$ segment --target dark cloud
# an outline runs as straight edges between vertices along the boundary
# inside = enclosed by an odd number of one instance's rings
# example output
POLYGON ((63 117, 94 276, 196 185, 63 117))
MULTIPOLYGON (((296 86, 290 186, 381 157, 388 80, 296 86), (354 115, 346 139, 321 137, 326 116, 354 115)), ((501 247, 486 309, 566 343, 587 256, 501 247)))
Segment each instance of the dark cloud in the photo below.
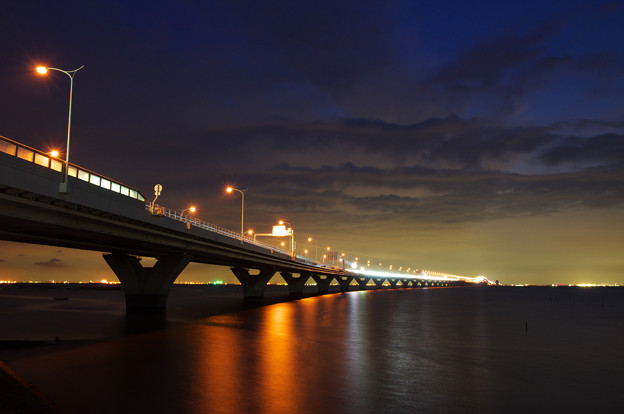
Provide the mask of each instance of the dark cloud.
MULTIPOLYGON (((272 167, 283 163, 306 166, 336 165, 351 162, 362 165, 357 159, 361 157, 374 166, 415 166, 438 169, 477 169, 513 172, 520 160, 533 164, 534 173, 540 173, 540 169, 563 163, 578 162, 601 166, 620 165, 621 159, 622 133, 611 133, 588 137, 576 135, 571 124, 563 134, 561 124, 541 127, 507 127, 497 126, 487 121, 461 119, 456 116, 441 119, 433 119, 407 126, 360 119, 346 119, 333 122, 307 124, 288 122, 270 122, 251 126, 216 129, 187 142, 197 151, 189 153, 186 146, 180 147, 179 153, 185 152, 188 159, 209 158, 214 166, 238 160, 244 161, 240 168, 272 167)), ((608 128, 607 123, 601 122, 602 129, 608 128)), ((615 122, 610 129, 621 128, 615 122)), ((575 129, 584 129, 585 125, 577 125, 575 129)))
POLYGON ((548 164, 573 163, 584 163, 603 166, 622 165, 624 158, 624 135, 607 134, 587 138, 569 137, 558 146, 550 149, 546 151, 540 156, 540 160, 548 164))
POLYGON ((47 261, 43 262, 39 262, 33 263, 37 266, 40 266, 50 268, 64 268, 68 266, 60 259, 56 258, 52 258, 47 261))
MULTIPOLYGON (((584 137, 560 133, 561 124, 550 127, 496 127, 487 122, 452 117, 447 119, 437 119, 410 126, 393 125, 379 121, 344 120, 331 124, 303 125, 283 122, 230 131, 232 139, 225 140, 239 149, 234 155, 249 160, 234 171, 224 169, 223 164, 233 160, 226 152, 220 153, 224 160, 194 168, 198 175, 229 177, 247 189, 247 211, 251 222, 267 222, 269 217, 287 214, 298 216, 298 221, 308 221, 327 228, 360 226, 364 223, 378 222, 377 226, 392 226, 409 221, 404 227, 421 224, 465 223, 503 218, 532 216, 597 207, 616 207, 624 203, 624 168, 621 154, 623 135, 612 134, 584 137), (263 159, 252 159, 254 154, 263 153, 263 159), (356 162, 358 152, 367 154, 356 162)), ((204 195, 206 205, 223 205, 223 200, 204 195)), ((225 211, 214 218, 227 222, 229 213, 225 211)), ((236 201, 229 206, 238 208, 236 201)), ((188 191, 196 184, 193 180, 188 191)), ((610 127, 602 122, 602 128, 610 127)))
POLYGON ((342 223, 347 227, 356 225, 372 218, 396 221, 405 220, 419 220, 434 223, 454 222, 459 223, 514 217, 549 214, 556 212, 597 207, 616 207, 624 203, 624 169, 612 170, 594 170, 577 173, 527 176, 498 172, 475 171, 469 174, 464 171, 446 170, 434 171, 417 168, 402 168, 387 170, 365 168, 359 169, 350 164, 334 168, 302 169, 282 167, 282 174, 268 173, 255 173, 256 181, 272 184, 253 188, 259 193, 254 196, 254 203, 260 211, 278 210, 292 214, 314 212, 342 223))
MULTIPOLYGON (((169 207, 184 206, 191 200, 206 207, 199 214, 212 222, 234 225, 236 217, 230 210, 239 208, 238 199, 223 196, 224 185, 232 184, 249 189, 246 194, 246 212, 250 223, 269 222, 284 215, 297 216, 297 221, 322 225, 329 231, 336 227, 360 226, 364 223, 378 222, 377 226, 394 226, 399 222, 409 222, 408 227, 425 223, 441 225, 447 223, 459 224, 503 218, 533 216, 571 210, 620 206, 624 201, 624 169, 622 151, 624 135, 614 132, 587 137, 587 131, 595 129, 618 131, 620 123, 594 122, 559 123, 540 127, 504 127, 477 119, 466 120, 453 116, 410 125, 401 125, 361 119, 340 119, 333 122, 302 123, 278 121, 240 127, 218 128, 188 144, 193 151, 182 148, 186 164, 160 176, 165 189, 160 200, 169 207)), ((152 188, 155 182, 151 181, 144 188, 152 188)))
MULTIPOLYGON (((333 116, 383 120, 390 123, 410 124, 430 118, 442 118, 455 114, 501 120, 523 111, 532 99, 531 94, 566 74, 584 85, 589 77, 604 82, 622 73, 622 56, 613 51, 560 50, 553 43, 569 40, 571 27, 583 34, 607 27, 597 16, 586 26, 578 26, 579 14, 588 12, 572 7, 508 26, 496 27, 496 31, 485 36, 474 25, 466 24, 468 42, 459 50, 426 35, 421 26, 426 15, 420 17, 405 3, 396 1, 288 3, 280 2, 190 2, 174 6, 156 1, 145 7, 139 3, 95 1, 71 7, 68 1, 52 5, 12 4, 6 11, 7 21, 4 27, 5 64, 3 76, 13 80, 6 91, 17 100, 1 109, 20 118, 20 108, 28 107, 38 120, 63 132, 63 105, 47 105, 39 97, 56 103, 67 79, 33 79, 29 66, 37 60, 57 63, 67 69, 85 65, 76 82, 75 130, 89 136, 121 135, 120 140, 147 134, 160 140, 172 134, 227 123, 246 123, 277 116, 303 121, 326 120, 333 116), (45 16, 60 14, 66 30, 56 28, 57 21, 45 16), (431 43, 427 56, 417 45, 431 43), (38 21, 26 31, 23 21, 38 21), (107 125, 105 135, 95 125, 107 125), (436 62, 425 66, 422 61, 436 62)), ((437 30, 449 32, 455 29, 442 20, 437 30)), ((613 92, 606 89, 590 98, 595 101, 613 92)), ((8 135, 17 137, 25 133, 23 125, 8 135)), ((463 8, 455 5, 448 13, 463 13, 463 8)), ((522 12, 532 16, 532 5, 522 12)))

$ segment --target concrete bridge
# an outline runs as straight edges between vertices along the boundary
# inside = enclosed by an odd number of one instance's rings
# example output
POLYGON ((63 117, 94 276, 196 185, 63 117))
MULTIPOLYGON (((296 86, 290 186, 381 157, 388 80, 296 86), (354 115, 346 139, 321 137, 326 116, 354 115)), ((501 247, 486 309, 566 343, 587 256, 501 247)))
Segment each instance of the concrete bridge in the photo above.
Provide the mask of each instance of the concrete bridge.
POLYGON ((372 280, 378 290, 387 282, 391 287, 450 286, 474 284, 475 280, 467 277, 447 275, 440 276, 396 274, 370 274, 323 264, 265 244, 212 224, 182 216, 179 212, 146 203, 145 197, 136 189, 73 164, 68 167, 70 190, 66 193, 59 193, 59 183, 64 172, 64 163, 43 152, 0 136, 0 239, 25 243, 40 244, 103 252, 103 257, 120 281, 126 300, 127 311, 148 310, 164 310, 170 289, 177 277, 190 262, 228 266, 242 285, 245 298, 262 298, 267 283, 277 272, 287 282, 291 297, 302 297, 304 284, 311 278, 316 282, 319 294, 327 293, 332 282, 336 279, 341 291, 350 290, 354 280, 359 288, 364 290, 372 280), (142 266, 140 257, 153 257, 157 261, 153 267, 142 266))

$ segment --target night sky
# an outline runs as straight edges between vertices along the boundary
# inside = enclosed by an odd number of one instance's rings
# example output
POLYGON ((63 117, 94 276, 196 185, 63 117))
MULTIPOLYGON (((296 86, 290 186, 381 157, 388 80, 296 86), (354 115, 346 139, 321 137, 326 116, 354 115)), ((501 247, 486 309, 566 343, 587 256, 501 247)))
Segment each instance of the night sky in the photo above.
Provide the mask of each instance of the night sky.
MULTIPOLYGON (((86 65, 75 77, 70 161, 140 189, 150 202, 157 182, 164 187, 158 203, 181 210, 196 202, 200 219, 234 230, 240 229, 240 195, 224 193, 227 184, 246 190, 245 223, 263 234, 280 218, 292 223, 300 252, 308 235, 318 240, 319 251, 328 246, 353 256, 372 257, 384 264, 498 279, 503 283, 624 283, 624 2, 620 1, 294 1, 93 1, 83 2, 22 0, 3 5, 0 21, 0 135, 43 150, 65 147, 69 77, 54 71, 43 77, 33 71, 37 64, 69 70, 86 65)), ((115 278, 98 253, 0 242, 0 280, 94 280, 115 278)), ((235 280, 228 270, 192 264, 178 280, 235 280)))

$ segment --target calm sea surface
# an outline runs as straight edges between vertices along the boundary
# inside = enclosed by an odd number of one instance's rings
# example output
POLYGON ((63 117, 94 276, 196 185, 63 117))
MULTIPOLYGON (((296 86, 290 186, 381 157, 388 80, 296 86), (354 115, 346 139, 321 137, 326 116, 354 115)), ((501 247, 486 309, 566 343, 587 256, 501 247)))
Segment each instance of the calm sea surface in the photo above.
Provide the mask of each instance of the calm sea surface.
POLYGON ((211 288, 175 286, 165 320, 126 319, 121 292, 0 292, 0 340, 45 340, 59 335, 60 343, 35 350, 13 349, 0 351, 0 358, 67 413, 447 413, 623 412, 624 400, 624 288, 449 288, 354 291, 248 308, 242 306, 238 287, 211 288))

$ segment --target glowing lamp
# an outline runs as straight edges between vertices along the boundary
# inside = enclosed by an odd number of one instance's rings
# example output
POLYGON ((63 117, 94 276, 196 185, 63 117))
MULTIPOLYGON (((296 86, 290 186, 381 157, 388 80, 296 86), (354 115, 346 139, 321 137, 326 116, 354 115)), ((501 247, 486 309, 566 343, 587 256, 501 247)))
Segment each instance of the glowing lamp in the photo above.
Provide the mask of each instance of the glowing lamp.
POLYGON ((55 158, 59 156, 59 152, 55 150, 54 150, 50 152, 50 155, 55 158))
POLYGON ((40 66, 36 68, 36 71, 40 74, 46 74, 47 72, 47 68, 42 66, 40 66))
POLYGON ((286 228, 284 225, 276 225, 278 226, 273 226, 272 231, 272 236, 287 236, 291 234, 286 228))
POLYGON ((245 192, 247 189, 242 190, 235 188, 231 187, 227 187, 226 190, 227 193, 233 193, 233 191, 237 191, 241 193, 241 233, 240 231, 241 242, 242 244, 242 239, 244 236, 244 198, 245 192))

